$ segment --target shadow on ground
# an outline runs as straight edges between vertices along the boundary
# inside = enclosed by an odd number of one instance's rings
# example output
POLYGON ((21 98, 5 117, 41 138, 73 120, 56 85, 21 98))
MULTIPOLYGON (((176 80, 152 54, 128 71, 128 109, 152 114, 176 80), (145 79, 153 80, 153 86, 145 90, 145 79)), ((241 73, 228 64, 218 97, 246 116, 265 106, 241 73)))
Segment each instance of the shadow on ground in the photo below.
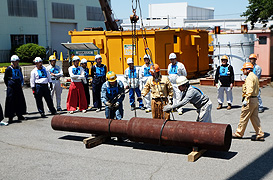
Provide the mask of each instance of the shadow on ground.
POLYGON ((273 147, 271 147, 271 148, 253 161, 246 166, 230 177, 229 176, 228 180, 247 179, 262 179, 269 173, 273 170, 273 160, 272 162, 273 156, 273 147))
MULTIPOLYGON (((139 143, 130 141, 131 140, 124 139, 124 142, 119 142, 113 139, 112 137, 112 139, 104 143, 105 144, 117 146, 132 147, 130 148, 136 149, 149 151, 153 151, 178 154, 188 155, 192 150, 193 149, 180 147, 170 146, 161 146, 150 144, 139 143)), ((234 157, 237 153, 238 152, 228 152, 214 151, 211 150, 207 151, 201 156, 211 158, 216 158, 220 159, 229 160, 234 157)), ((89 138, 87 137, 70 135, 66 135, 66 136, 61 137, 58 139, 67 140, 78 141, 82 141, 86 138, 89 138)))

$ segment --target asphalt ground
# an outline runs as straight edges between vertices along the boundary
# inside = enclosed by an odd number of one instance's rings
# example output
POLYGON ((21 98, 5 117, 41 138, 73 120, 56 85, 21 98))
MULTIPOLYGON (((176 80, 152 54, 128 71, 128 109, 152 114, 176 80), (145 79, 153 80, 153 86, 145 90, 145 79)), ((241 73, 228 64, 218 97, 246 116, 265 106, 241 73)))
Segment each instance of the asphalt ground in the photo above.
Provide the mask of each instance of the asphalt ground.
MULTIPOLYGON (((86 149, 82 141, 85 138, 90 137, 90 134, 69 132, 55 131, 51 128, 52 115, 47 115, 47 118, 41 118, 37 110, 35 101, 30 88, 24 88, 24 92, 27 104, 27 110, 29 114, 24 116, 29 120, 0 127, 0 179, 10 180, 19 179, 136 179, 204 179, 208 180, 213 179, 273 179, 273 137, 271 136, 273 124, 272 114, 273 116, 273 90, 272 86, 268 86, 262 89, 262 96, 265 112, 259 114, 262 125, 262 129, 265 133, 265 142, 255 142, 250 140, 251 136, 255 134, 254 129, 249 121, 245 134, 244 139, 233 139, 229 152, 208 151, 195 162, 188 162, 188 155, 192 150, 188 148, 174 147, 162 147, 154 145, 144 144, 127 141, 122 143, 113 140, 90 149, 86 149)), ((241 103, 241 88, 236 86, 233 90, 234 101, 232 110, 221 109, 216 111, 217 103, 217 91, 215 87, 203 86, 195 85, 209 96, 213 104, 212 115, 212 119, 214 123, 229 123, 232 127, 234 132, 239 122, 241 103)), ((191 121, 196 121, 197 114, 193 106, 189 104, 184 107, 185 114, 179 116, 176 111, 174 114, 176 120, 191 121)), ((134 111, 130 110, 129 100, 127 93, 124 103, 124 119, 127 120, 134 116, 134 111)), ((104 111, 97 113, 93 110, 86 113, 79 112, 70 116, 79 116, 105 118, 104 111)), ((4 109, 5 97, 5 86, 2 82, 0 85, 0 102, 4 109)), ((62 108, 65 109, 68 90, 64 89, 62 95, 62 108)), ((138 109, 137 116, 142 117, 151 118, 151 114, 138 109)), ((61 112, 65 115, 71 115, 66 112, 61 112)))

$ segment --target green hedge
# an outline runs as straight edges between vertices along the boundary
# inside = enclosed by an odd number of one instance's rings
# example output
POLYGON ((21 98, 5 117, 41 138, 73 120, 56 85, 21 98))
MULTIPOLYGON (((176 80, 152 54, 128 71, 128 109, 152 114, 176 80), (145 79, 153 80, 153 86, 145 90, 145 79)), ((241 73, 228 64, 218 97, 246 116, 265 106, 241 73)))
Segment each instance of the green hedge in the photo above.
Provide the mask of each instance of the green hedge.
POLYGON ((41 57, 42 59, 46 57, 46 51, 44 47, 36 44, 30 43, 22 45, 20 47, 15 50, 15 52, 19 57, 21 61, 28 62, 33 62, 34 58, 37 57, 41 57))

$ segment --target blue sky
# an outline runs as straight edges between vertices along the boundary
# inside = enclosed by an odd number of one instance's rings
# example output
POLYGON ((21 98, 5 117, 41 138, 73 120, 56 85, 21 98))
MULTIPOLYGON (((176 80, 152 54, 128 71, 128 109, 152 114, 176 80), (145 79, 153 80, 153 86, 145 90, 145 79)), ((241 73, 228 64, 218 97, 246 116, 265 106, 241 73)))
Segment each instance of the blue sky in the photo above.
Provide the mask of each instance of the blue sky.
MULTIPOLYGON (((246 8, 249 4, 248 5, 248 0, 224 0, 226 1, 218 0, 191 0, 187 1, 175 0, 140 0, 143 18, 147 18, 148 16, 148 4, 167 3, 184 2, 188 2, 188 5, 200 7, 214 7, 214 18, 217 19, 226 19, 237 18, 241 18, 240 16, 245 10, 246 12, 246 8)), ((132 0, 112 0, 112 6, 114 13, 116 17, 115 18, 123 19, 128 18, 132 13, 132 0)), ((139 11, 137 9, 137 15, 139 15, 139 11)))

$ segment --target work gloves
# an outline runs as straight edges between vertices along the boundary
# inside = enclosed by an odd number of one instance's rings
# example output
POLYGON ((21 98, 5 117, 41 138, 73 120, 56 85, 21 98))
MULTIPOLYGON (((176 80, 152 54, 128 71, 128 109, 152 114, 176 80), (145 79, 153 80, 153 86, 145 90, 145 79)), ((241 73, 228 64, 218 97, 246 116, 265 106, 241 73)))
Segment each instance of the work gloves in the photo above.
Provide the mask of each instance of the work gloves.
POLYGON ((170 98, 169 100, 169 104, 172 105, 173 105, 173 98, 170 98))
POLYGON ((242 104, 242 106, 246 107, 248 103, 248 102, 244 100, 242 104))
POLYGON ((137 101, 141 101, 142 99, 142 97, 141 96, 137 98, 137 101))
POLYGON ((115 108, 117 108, 119 106, 119 102, 117 102, 112 106, 115 108))
POLYGON ((52 82, 48 83, 50 84, 50 91, 54 90, 53 89, 53 86, 52 82))
POLYGON ((222 85, 220 81, 217 81, 219 82, 215 84, 218 90, 221 86, 222 85))
POLYGON ((112 105, 108 100, 105 104, 106 106, 110 107, 112 105))
POLYGON ((173 105, 168 105, 170 104, 166 105, 163 107, 163 111, 165 112, 169 112, 173 109, 172 106, 173 105))
POLYGON ((107 106, 113 108, 117 108, 119 106, 119 102, 117 102, 113 104, 108 101, 104 104, 107 106))

